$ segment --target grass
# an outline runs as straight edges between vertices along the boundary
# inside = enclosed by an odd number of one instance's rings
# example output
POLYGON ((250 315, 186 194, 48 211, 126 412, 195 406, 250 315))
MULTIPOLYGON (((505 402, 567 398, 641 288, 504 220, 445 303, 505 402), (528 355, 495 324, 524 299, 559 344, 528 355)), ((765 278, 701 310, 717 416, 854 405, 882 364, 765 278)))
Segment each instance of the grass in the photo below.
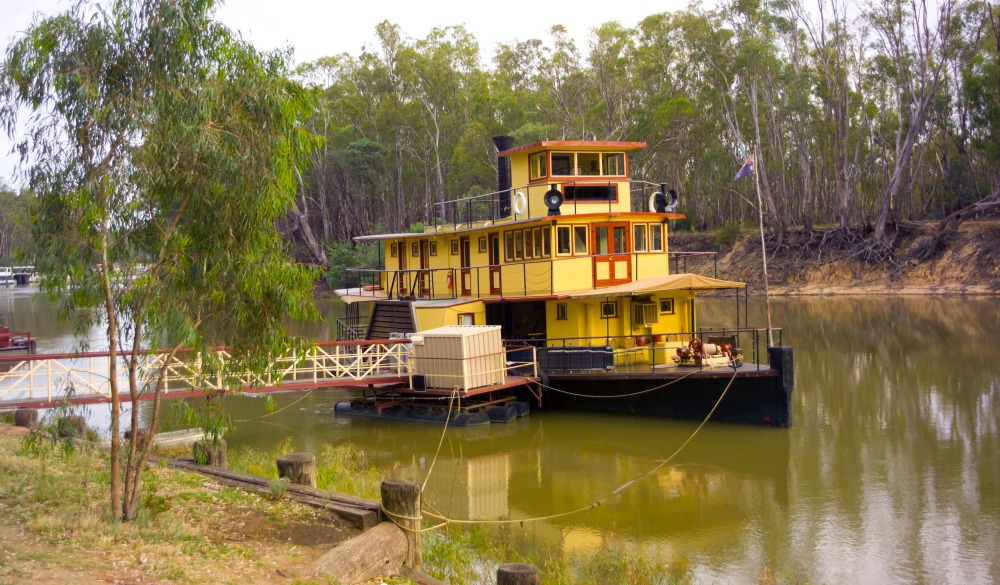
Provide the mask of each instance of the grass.
MULTIPOLYGON (((371 499, 380 499, 380 483, 389 476, 389 470, 381 470, 370 464, 362 450, 353 444, 341 444, 336 446, 324 445, 317 457, 317 487, 321 489, 354 495, 371 499)), ((278 457, 294 452, 291 436, 279 442, 274 449, 269 451, 242 446, 231 449, 227 454, 229 469, 268 478, 277 478, 276 461, 278 457)))
MULTIPOLYGON (((92 450, 64 451, 47 441, 26 447, 24 437, 0 432, 0 582, 57 583, 98 579, 120 582, 244 583, 274 581, 278 569, 289 576, 353 531, 334 527, 324 512, 288 500, 276 501, 264 496, 215 484, 200 476, 155 466, 146 470, 138 520, 122 524, 110 514, 108 461, 105 453, 92 450), (315 530, 313 541, 306 541, 304 527, 315 530)), ((303 582, 326 583, 323 579, 303 582)))

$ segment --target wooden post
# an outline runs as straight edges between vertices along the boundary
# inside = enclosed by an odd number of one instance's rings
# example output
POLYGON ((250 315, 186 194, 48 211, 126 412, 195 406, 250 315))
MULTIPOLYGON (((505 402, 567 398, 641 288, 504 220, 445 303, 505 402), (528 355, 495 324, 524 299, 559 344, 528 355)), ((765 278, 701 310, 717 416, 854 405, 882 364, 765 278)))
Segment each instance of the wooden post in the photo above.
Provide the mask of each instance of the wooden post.
POLYGON ((408 548, 405 565, 417 570, 421 569, 421 550, 422 546, 421 521, 421 483, 398 479, 389 479, 382 482, 381 487, 382 507, 388 519, 401 527, 406 535, 408 548))
POLYGON ((541 585, 542 581, 540 570, 532 564, 524 563, 508 563, 498 567, 497 574, 497 585, 541 585))
POLYGON ((194 443, 192 447, 194 458, 196 463, 223 468, 227 468, 227 445, 225 439, 219 439, 218 445, 209 440, 203 440, 194 443))
POLYGON ((33 430, 37 429, 38 423, 38 409, 17 408, 14 412, 15 425, 33 430))
POLYGON ((86 439, 86 431, 87 429, 85 416, 66 416, 58 419, 56 426, 58 435, 64 437, 86 439))
POLYGON ((288 478, 290 483, 299 485, 303 485, 315 488, 317 483, 316 478, 317 473, 316 466, 316 456, 310 453, 293 453, 277 458, 278 475, 282 478, 288 478))

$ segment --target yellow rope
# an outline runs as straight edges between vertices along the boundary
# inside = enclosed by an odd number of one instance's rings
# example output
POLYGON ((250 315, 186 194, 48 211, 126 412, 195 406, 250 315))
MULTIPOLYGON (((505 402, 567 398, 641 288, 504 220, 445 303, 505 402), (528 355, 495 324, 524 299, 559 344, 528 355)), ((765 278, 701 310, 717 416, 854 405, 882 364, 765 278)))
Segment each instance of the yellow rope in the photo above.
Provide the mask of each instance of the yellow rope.
MULTIPOLYGON (((666 459, 641 476, 627 481, 602 498, 589 505, 569 511, 537 517, 506 520, 483 520, 455 519, 431 512, 423 512, 425 516, 442 520, 439 524, 431 528, 436 529, 449 524, 469 525, 474 524, 502 525, 507 524, 521 524, 555 519, 568 516, 593 509, 640 481, 654 474, 672 461, 694 438, 708 422, 728 392, 738 373, 734 370, 733 375, 722 393, 710 411, 699 425, 685 441, 666 459)), ((417 531, 401 526, 404 530, 423 533, 432 529, 430 528, 417 531)))
MULTIPOLYGON (((453 389, 449 402, 449 409, 436 450, 421 488, 421 493, 425 490, 430 478, 438 457, 452 415, 455 398, 459 396, 457 387, 453 389)), ((460 408, 460 401, 459 403, 459 410, 460 408)))
POLYGON ((699 371, 693 370, 681 377, 677 378, 659 386, 640 391, 625 394, 609 395, 594 395, 580 394, 561 389, 537 382, 539 386, 559 393, 575 397, 603 399, 615 399, 619 398, 632 397, 656 391, 665 388, 670 385, 680 381, 699 371))
POLYGON ((246 422, 258 420, 271 416, 272 416, 289 408, 300 402, 312 394, 314 390, 309 390, 307 393, 298 399, 282 408, 260 416, 247 419, 242 419, 235 422, 246 422))

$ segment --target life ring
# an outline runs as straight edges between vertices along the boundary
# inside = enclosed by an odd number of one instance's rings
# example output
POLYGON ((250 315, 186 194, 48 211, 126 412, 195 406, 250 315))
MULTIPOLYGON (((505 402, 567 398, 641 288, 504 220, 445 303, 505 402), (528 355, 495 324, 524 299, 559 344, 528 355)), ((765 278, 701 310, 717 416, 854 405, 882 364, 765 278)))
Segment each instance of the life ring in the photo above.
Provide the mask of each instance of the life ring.
POLYGON ((703 345, 701 339, 697 338, 693 338, 689 343, 689 348, 696 353, 701 353, 703 345))
POLYGON ((521 215, 525 213, 527 203, 527 199, 525 195, 522 191, 517 191, 514 196, 513 206, 513 210, 516 215, 521 215))
POLYGON ((657 212, 655 202, 657 196, 661 192, 655 192, 650 195, 648 202, 648 207, 649 211, 655 213, 657 212))

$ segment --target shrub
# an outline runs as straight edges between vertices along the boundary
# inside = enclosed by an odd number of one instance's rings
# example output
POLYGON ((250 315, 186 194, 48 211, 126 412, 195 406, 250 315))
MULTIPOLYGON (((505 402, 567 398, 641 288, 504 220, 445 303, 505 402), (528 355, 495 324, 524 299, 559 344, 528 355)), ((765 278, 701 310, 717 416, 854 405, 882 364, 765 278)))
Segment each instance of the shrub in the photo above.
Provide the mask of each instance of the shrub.
POLYGON ((715 237, 714 239, 717 246, 731 246, 736 240, 740 234, 741 228, 738 223, 731 221, 726 221, 723 227, 716 231, 715 237))

